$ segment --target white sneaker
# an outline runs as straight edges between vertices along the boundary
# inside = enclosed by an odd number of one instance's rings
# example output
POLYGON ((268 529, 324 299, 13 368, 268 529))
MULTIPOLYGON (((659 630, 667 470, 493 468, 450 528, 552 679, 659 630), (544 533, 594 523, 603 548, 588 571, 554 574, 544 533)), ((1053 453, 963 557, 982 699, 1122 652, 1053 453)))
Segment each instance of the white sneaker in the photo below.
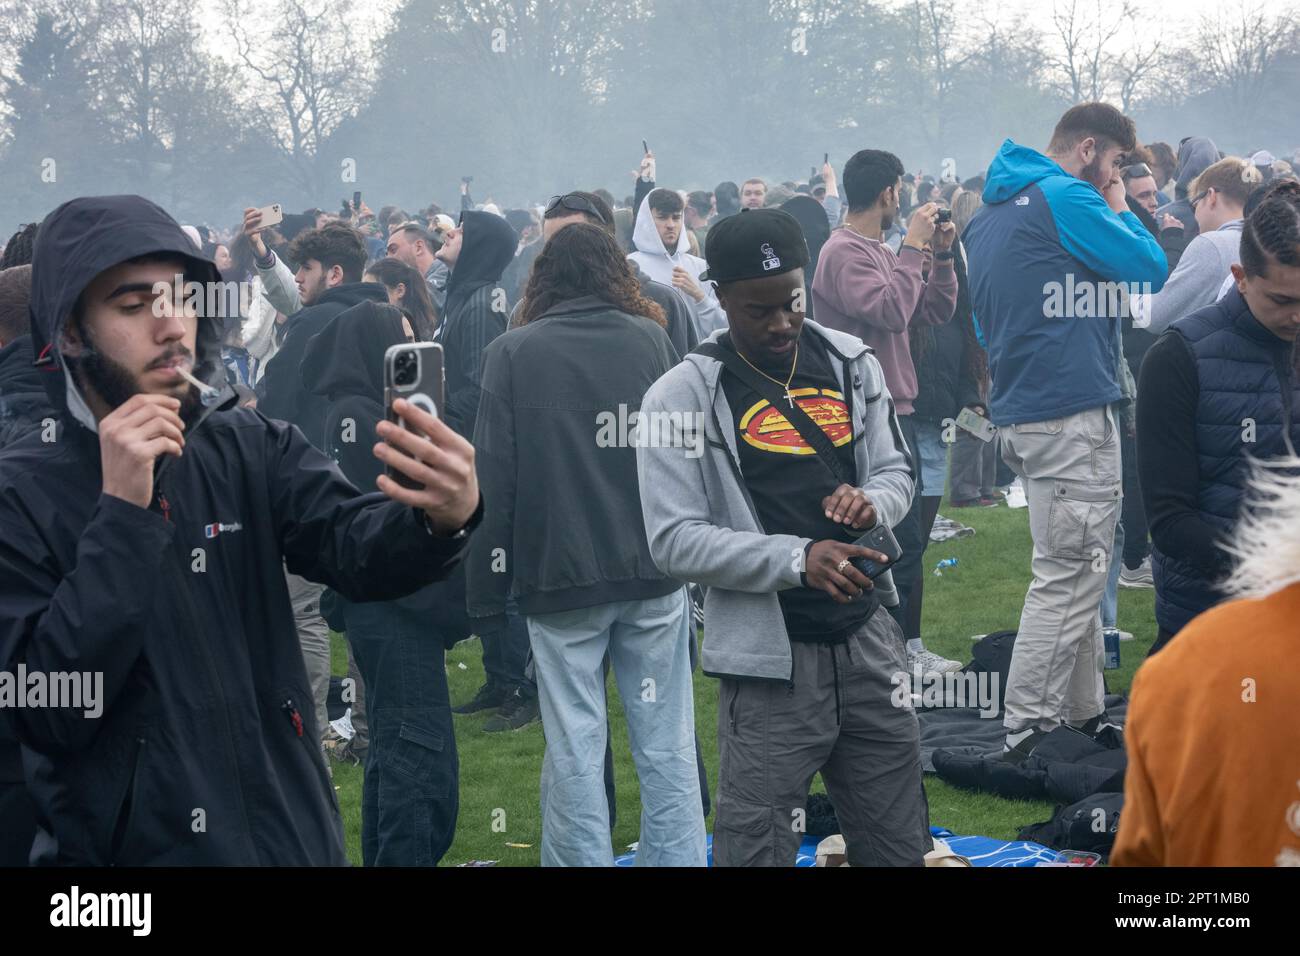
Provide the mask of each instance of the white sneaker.
POLYGON ((919 668, 921 674, 940 673, 938 674, 959 671, 964 665, 957 661, 944 658, 926 649, 922 649, 918 654, 907 653, 907 666, 909 673, 915 674, 919 668))
POLYGON ((1154 589, 1154 582, 1150 559, 1148 556, 1137 569, 1130 569, 1122 566, 1118 582, 1120 587, 1135 589, 1154 589))

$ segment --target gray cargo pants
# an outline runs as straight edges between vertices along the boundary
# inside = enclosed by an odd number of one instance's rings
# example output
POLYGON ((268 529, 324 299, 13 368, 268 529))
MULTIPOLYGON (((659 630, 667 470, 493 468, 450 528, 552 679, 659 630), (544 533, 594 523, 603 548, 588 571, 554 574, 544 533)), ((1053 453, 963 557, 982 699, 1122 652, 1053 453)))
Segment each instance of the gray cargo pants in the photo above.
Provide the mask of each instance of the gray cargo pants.
POLYGON ((328 725, 327 704, 331 672, 330 641, 328 627, 321 615, 320 604, 324 586, 286 571, 286 581, 308 679, 313 697, 312 707, 316 720, 317 731, 322 739, 328 725))
POLYGON ((1086 721, 1103 712, 1103 647, 1100 612, 1122 500, 1120 440, 1114 411, 1100 406, 1060 419, 1012 425, 1000 431, 1003 459, 1021 477, 1026 492, 1033 545, 1032 580, 1024 604, 1007 679, 1004 723, 1009 733, 1038 728, 1047 732, 1062 723, 1086 721))
POLYGON ((805 803, 813 776, 820 771, 839 821, 851 866, 920 866, 932 844, 920 762, 918 722, 911 703, 902 632, 891 616, 881 607, 843 644, 792 643, 792 682, 723 679, 720 685, 718 735, 720 765, 713 847, 714 866, 792 866, 802 839, 805 803))

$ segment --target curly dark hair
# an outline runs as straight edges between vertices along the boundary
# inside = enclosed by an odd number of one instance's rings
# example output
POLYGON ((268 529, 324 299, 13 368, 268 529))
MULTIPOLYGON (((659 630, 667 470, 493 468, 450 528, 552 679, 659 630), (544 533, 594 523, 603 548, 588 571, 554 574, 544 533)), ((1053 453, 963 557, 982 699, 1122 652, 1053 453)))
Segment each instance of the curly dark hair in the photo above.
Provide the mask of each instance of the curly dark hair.
POLYGON ((1290 266, 1300 265, 1300 182, 1285 180, 1266 187, 1256 208, 1249 214, 1243 229, 1240 251, 1241 264, 1246 274, 1252 276, 1266 276, 1270 258, 1279 263, 1290 266))
POLYGON ((666 319, 661 307, 641 293, 640 284, 618 244, 605 230, 587 223, 576 223, 559 230, 544 246, 535 261, 523 296, 521 325, 532 322, 558 303, 586 296, 597 296, 625 313, 647 317, 662 327, 666 327, 666 319))
POLYGON ((298 266, 309 260, 318 260, 326 271, 337 265, 341 267, 345 283, 360 281, 368 255, 363 236, 358 230, 342 222, 329 222, 318 229, 309 229, 298 234, 289 245, 288 255, 290 260, 298 266))
POLYGON ((30 264, 32 260, 35 240, 39 226, 39 223, 30 223, 21 227, 5 244, 3 255, 0 259, 0 269, 30 264))

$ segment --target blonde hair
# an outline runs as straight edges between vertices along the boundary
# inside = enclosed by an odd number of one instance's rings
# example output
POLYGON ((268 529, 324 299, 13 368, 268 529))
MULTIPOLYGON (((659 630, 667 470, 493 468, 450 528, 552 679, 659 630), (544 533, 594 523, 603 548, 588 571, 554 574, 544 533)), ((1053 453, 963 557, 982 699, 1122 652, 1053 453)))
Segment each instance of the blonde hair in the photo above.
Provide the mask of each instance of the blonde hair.
POLYGON ((1224 197, 1231 200, 1234 204, 1244 206, 1254 189, 1262 183, 1262 174, 1254 165, 1241 158, 1229 156, 1216 162, 1208 167, 1190 183, 1189 196, 1194 197, 1211 188, 1224 197))
POLYGON ((979 192, 971 190, 962 190, 955 198, 952 204, 952 221, 959 235, 962 232, 973 216, 983 203, 979 192))
POLYGON ((1291 454, 1272 460, 1252 460, 1246 500, 1233 539, 1224 543, 1225 550, 1237 559, 1232 575, 1221 583, 1224 593, 1235 598, 1262 598, 1300 581, 1300 459, 1291 449, 1291 454))

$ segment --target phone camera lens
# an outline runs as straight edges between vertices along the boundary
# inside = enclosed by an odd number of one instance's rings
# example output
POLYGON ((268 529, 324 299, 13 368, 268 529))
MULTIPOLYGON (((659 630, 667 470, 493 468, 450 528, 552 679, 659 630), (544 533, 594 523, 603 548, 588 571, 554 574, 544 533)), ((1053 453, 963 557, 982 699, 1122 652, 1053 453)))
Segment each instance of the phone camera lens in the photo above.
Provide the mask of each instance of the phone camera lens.
POLYGON ((413 384, 416 380, 418 372, 418 359, 414 352, 402 352, 396 358, 394 368, 394 384, 400 386, 408 386, 413 384))

